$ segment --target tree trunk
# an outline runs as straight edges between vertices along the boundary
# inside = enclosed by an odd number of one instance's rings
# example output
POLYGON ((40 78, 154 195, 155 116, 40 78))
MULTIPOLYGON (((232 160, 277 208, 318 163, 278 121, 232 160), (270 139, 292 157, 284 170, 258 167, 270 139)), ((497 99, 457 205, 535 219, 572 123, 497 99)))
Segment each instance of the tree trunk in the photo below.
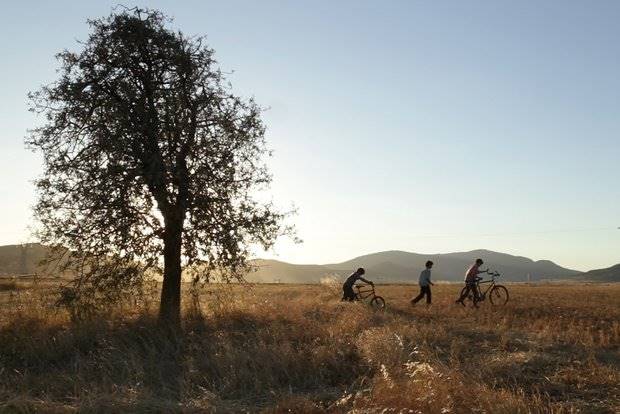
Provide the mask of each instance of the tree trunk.
POLYGON ((164 237, 164 274, 161 295, 159 318, 160 322, 166 325, 177 325, 180 323, 181 297, 181 267, 182 225, 182 220, 166 220, 166 225, 164 237))

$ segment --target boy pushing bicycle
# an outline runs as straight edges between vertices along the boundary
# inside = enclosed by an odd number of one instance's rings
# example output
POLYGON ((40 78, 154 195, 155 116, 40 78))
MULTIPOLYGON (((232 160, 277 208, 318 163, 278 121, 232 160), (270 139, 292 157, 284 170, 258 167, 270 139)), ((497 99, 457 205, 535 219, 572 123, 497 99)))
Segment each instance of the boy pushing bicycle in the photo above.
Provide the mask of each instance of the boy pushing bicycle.
POLYGON ((488 273, 488 269, 486 270, 480 270, 479 267, 484 263, 482 259, 478 258, 472 266, 470 266, 466 273, 465 278, 466 288, 463 292, 460 297, 456 302, 461 304, 461 305, 465 306, 464 301, 468 296, 471 291, 473 294, 473 301, 474 307, 478 308, 477 302, 479 301, 478 290, 476 284, 479 274, 488 273))
POLYGON ((343 285, 343 294, 342 301, 354 301, 356 297, 355 293, 353 289, 354 284, 359 280, 368 284, 373 285, 375 284, 371 281, 367 280, 361 276, 365 274, 365 270, 363 268, 359 268, 347 278, 343 285))

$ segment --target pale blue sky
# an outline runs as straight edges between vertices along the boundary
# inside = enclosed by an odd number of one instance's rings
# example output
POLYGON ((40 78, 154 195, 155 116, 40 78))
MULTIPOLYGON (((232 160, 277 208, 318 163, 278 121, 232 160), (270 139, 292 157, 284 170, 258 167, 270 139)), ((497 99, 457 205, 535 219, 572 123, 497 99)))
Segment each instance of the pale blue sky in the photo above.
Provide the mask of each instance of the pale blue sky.
MULTIPOLYGON (((206 34, 224 70, 236 72, 229 77, 238 94, 255 97, 259 103, 272 108, 265 114, 270 145, 276 152, 270 162, 274 176, 273 196, 283 207, 294 203, 300 209, 295 221, 304 244, 278 243, 275 253, 279 259, 295 262, 328 263, 375 251, 397 249, 428 253, 484 248, 553 261, 577 269, 604 267, 620 262, 620 111, 620 2, 612 1, 486 1, 218 1, 157 1, 124 4, 156 7, 175 18, 174 26, 189 34, 206 34)), ((36 120, 26 110, 26 92, 54 79, 56 63, 52 56, 63 48, 76 49, 76 39, 87 38, 86 18, 106 15, 118 1, 61 1, 19 2, 2 0, 0 126, 0 192, 3 200, 0 218, 0 245, 27 240, 34 194, 31 180, 41 172, 40 159, 23 148, 23 135, 36 120)))

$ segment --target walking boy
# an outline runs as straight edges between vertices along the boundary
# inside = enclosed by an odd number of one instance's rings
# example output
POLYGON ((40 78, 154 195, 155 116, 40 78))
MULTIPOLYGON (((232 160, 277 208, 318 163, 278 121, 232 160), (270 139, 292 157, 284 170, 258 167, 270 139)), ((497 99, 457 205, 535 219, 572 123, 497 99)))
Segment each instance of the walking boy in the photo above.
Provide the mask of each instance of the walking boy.
POLYGON ((419 280, 420 292, 418 296, 411 300, 411 304, 414 305, 419 301, 426 295, 426 302, 427 306, 431 305, 431 289, 430 287, 434 285, 431 281, 431 270, 434 263, 430 260, 426 262, 425 269, 420 273, 419 280))
POLYGON ((464 301, 468 296, 470 292, 473 292, 473 301, 474 307, 479 307, 477 306, 478 298, 478 290, 476 286, 476 282, 479 274, 484 273, 488 273, 488 269, 483 271, 478 268, 484 263, 482 259, 478 258, 472 266, 470 266, 466 273, 465 278, 466 288, 462 295, 456 302, 461 304, 461 305, 465 306, 464 301))

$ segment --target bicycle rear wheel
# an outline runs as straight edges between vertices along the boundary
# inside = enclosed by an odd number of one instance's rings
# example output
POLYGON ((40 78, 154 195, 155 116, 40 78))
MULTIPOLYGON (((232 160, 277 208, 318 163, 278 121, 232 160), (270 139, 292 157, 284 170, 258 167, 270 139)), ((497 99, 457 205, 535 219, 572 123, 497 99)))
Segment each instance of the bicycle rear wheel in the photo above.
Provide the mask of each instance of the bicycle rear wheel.
POLYGON ((497 305, 499 306, 504 305, 508 302, 509 298, 508 289, 501 285, 495 285, 489 293, 489 297, 490 301, 493 305, 497 305))
POLYGON ((370 305, 373 309, 378 310, 383 310, 385 307, 385 300, 380 296, 376 296, 370 301, 370 305))

